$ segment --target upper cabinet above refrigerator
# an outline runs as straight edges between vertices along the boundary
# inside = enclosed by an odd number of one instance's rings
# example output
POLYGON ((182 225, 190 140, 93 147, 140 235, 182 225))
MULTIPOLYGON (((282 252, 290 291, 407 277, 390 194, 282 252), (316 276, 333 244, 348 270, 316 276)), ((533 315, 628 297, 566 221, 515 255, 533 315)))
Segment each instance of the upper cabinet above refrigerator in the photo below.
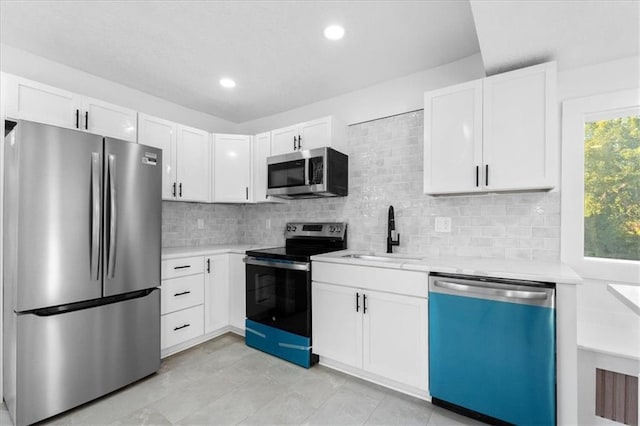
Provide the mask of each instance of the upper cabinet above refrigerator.
POLYGON ((8 74, 3 74, 6 116, 13 119, 22 119, 72 129, 81 130, 89 133, 102 135, 132 142, 137 142, 137 115, 136 111, 95 99, 26 79, 8 74))
POLYGON ((334 117, 329 116, 270 131, 271 133, 271 156, 324 147, 330 147, 346 154, 347 134, 347 126, 334 117))
POLYGON ((166 200, 179 201, 210 202, 210 185, 209 187, 211 169, 210 156, 210 134, 205 131, 185 126, 166 120, 140 113, 138 118, 139 136, 139 143, 156 147, 163 150, 162 198, 166 200))

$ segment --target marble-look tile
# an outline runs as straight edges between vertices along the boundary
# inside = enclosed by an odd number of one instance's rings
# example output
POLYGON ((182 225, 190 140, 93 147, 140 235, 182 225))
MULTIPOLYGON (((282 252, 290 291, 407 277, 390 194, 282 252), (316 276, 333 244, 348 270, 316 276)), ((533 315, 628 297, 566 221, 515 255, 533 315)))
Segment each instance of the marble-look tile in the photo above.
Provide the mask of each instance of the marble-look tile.
POLYGON ((425 425, 429 422, 433 409, 432 405, 428 402, 403 395, 387 395, 381 402, 368 419, 366 424, 371 425, 425 425))
POLYGON ((242 425, 295 425, 303 423, 315 410, 315 407, 311 404, 307 398, 295 392, 289 392, 278 396, 240 423, 242 425))
POLYGON ((341 388, 328 398, 326 402, 312 415, 308 418, 306 423, 312 425, 359 425, 364 424, 380 403, 381 400, 374 397, 368 396, 363 393, 352 390, 341 388))
POLYGON ((171 425, 172 423, 160 413, 151 408, 143 408, 136 411, 127 416, 112 423, 113 426, 136 425, 144 426, 145 425, 171 425))

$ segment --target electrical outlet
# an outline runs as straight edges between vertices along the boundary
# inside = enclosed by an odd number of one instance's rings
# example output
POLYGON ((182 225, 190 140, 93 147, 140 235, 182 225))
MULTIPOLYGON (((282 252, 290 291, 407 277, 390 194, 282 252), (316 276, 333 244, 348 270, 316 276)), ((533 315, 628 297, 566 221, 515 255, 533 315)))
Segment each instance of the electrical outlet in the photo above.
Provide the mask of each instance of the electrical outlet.
POLYGON ((265 228, 267 229, 271 229, 271 221, 270 219, 266 219, 265 224, 265 228))
POLYGON ((202 219, 197 219, 197 228, 200 229, 204 229, 204 220, 202 219))
POLYGON ((451 233, 451 218, 449 217, 436 217, 435 220, 435 232, 451 233))

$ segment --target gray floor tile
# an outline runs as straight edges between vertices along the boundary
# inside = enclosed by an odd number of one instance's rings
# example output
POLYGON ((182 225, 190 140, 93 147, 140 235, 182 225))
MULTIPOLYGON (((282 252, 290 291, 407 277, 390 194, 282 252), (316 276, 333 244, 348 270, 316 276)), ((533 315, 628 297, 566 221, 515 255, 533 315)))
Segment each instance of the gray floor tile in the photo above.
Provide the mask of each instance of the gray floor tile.
POLYGON ((363 425, 379 404, 380 400, 368 396, 361 392, 341 388, 331 395, 318 411, 317 411, 307 419, 307 423, 311 425, 363 425))
POLYGON ((366 425, 425 425, 428 423, 433 411, 432 405, 428 402, 407 396, 398 394, 399 395, 389 395, 384 398, 368 419, 366 425))
POLYGON ((171 425, 172 423, 166 418, 161 414, 155 410, 147 407, 136 411, 129 415, 117 421, 112 423, 113 426, 136 425, 171 425))
POLYGON ((278 396, 240 423, 242 425, 293 425, 300 424, 312 414, 314 413, 315 407, 309 403, 305 397, 297 393, 291 392, 278 396))
MULTIPOLYGON (((417 424, 434 426, 455 425, 480 425, 473 420, 455 414, 430 404, 319 365, 306 369, 246 346, 243 337, 227 334, 163 360, 158 373, 116 392, 47 420, 44 424, 59 425, 151 425, 184 424, 230 425, 235 424, 279 425, 292 424, 349 425, 368 424, 372 425, 417 424)), ((0 426, 11 423, 5 406, 0 407, 0 426)))

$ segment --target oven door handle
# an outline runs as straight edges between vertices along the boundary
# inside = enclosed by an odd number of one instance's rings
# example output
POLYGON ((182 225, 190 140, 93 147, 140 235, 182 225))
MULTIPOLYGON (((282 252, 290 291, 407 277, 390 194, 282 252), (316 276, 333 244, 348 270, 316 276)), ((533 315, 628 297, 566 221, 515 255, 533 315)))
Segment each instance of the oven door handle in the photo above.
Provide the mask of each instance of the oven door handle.
POLYGON ((242 260, 248 265, 252 265, 270 267, 281 269, 285 269, 301 271, 310 271, 310 264, 305 262, 289 262, 271 261, 250 257, 246 257, 242 260))

